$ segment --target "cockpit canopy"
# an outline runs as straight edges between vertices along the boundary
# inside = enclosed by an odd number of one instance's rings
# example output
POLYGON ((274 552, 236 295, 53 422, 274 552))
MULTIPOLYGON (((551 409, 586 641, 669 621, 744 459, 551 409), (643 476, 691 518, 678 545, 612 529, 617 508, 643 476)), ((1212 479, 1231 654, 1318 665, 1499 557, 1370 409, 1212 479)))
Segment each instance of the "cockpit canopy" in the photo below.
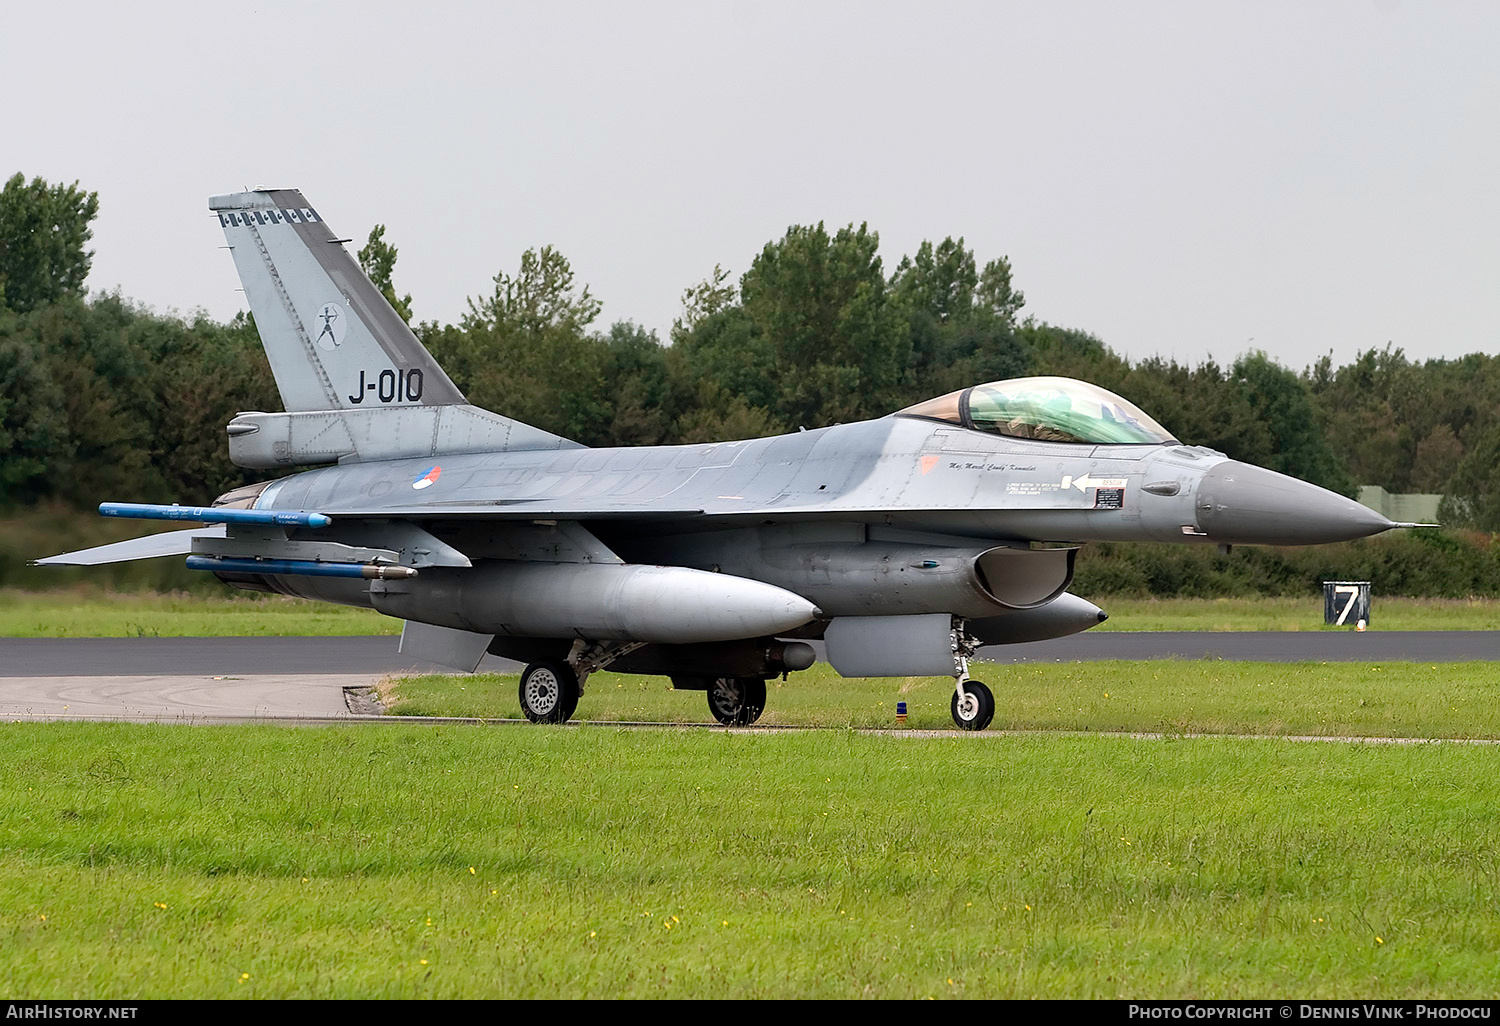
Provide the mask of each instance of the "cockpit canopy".
POLYGON ((1128 401, 1098 386, 1065 377, 1028 377, 981 384, 903 409, 897 415, 931 418, 957 424, 967 428, 1012 437, 1081 444, 1166 444, 1178 441, 1149 416, 1128 401))

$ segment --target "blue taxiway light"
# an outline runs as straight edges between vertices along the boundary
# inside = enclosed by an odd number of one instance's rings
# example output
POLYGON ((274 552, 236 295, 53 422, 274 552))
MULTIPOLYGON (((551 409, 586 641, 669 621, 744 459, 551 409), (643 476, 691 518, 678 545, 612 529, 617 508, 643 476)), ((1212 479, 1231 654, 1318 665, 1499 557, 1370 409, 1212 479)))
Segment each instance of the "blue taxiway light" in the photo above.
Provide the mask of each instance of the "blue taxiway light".
POLYGON ((313 512, 237 509, 218 507, 198 507, 171 505, 105 502, 99 505, 99 514, 108 517, 150 520, 169 520, 248 525, 321 528, 332 524, 332 519, 326 515, 313 512))
POLYGON ((365 579, 386 579, 417 577, 417 570, 407 567, 372 564, 327 562, 306 560, 241 558, 192 555, 186 558, 187 569, 231 573, 245 573, 266 575, 331 577, 365 579))

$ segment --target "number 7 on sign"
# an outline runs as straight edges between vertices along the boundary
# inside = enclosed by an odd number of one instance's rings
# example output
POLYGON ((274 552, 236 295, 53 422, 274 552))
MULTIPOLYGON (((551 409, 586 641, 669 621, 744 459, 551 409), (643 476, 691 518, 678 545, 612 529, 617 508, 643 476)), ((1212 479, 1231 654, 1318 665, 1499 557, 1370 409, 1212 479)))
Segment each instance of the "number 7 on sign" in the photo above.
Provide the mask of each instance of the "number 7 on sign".
POLYGON ((1339 585, 1334 588, 1336 594, 1347 594, 1348 598, 1338 616, 1335 625, 1341 626, 1345 624, 1347 617, 1357 598, 1359 590, 1358 585, 1339 585))

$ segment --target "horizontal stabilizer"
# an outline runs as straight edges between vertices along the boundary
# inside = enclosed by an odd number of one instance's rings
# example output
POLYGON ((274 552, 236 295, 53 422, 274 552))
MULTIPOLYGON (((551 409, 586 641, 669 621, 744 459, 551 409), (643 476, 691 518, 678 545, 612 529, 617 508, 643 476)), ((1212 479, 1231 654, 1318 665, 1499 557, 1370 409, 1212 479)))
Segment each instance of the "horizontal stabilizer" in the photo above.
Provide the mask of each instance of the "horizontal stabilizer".
POLYGON ((34 565, 79 565, 90 566, 175 555, 185 555, 191 552, 194 538, 224 538, 227 532, 224 525, 215 525, 161 533, 48 557, 36 560, 34 565))
POLYGON ((227 426, 230 460, 238 466, 253 469, 274 469, 330 463, 436 457, 461 453, 582 448, 578 443, 474 406, 458 404, 442 406, 379 406, 350 410, 329 410, 288 413, 241 412, 227 426))

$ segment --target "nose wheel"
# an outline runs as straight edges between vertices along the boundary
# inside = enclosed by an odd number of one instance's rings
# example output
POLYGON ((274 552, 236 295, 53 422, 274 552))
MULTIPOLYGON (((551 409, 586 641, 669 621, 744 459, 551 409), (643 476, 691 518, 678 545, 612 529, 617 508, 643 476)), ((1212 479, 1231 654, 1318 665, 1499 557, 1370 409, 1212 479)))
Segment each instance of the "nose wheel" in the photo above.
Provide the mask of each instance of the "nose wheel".
POLYGON ((519 697, 522 710, 527 719, 535 723, 564 723, 571 717, 576 709, 581 691, 577 673, 565 662, 544 661, 528 665, 520 678, 519 697))
POLYGON ((995 709, 994 698, 989 688, 981 682, 970 680, 962 683, 960 688, 956 689, 951 702, 951 715, 956 725, 962 730, 977 731, 986 729, 992 721, 995 709))

